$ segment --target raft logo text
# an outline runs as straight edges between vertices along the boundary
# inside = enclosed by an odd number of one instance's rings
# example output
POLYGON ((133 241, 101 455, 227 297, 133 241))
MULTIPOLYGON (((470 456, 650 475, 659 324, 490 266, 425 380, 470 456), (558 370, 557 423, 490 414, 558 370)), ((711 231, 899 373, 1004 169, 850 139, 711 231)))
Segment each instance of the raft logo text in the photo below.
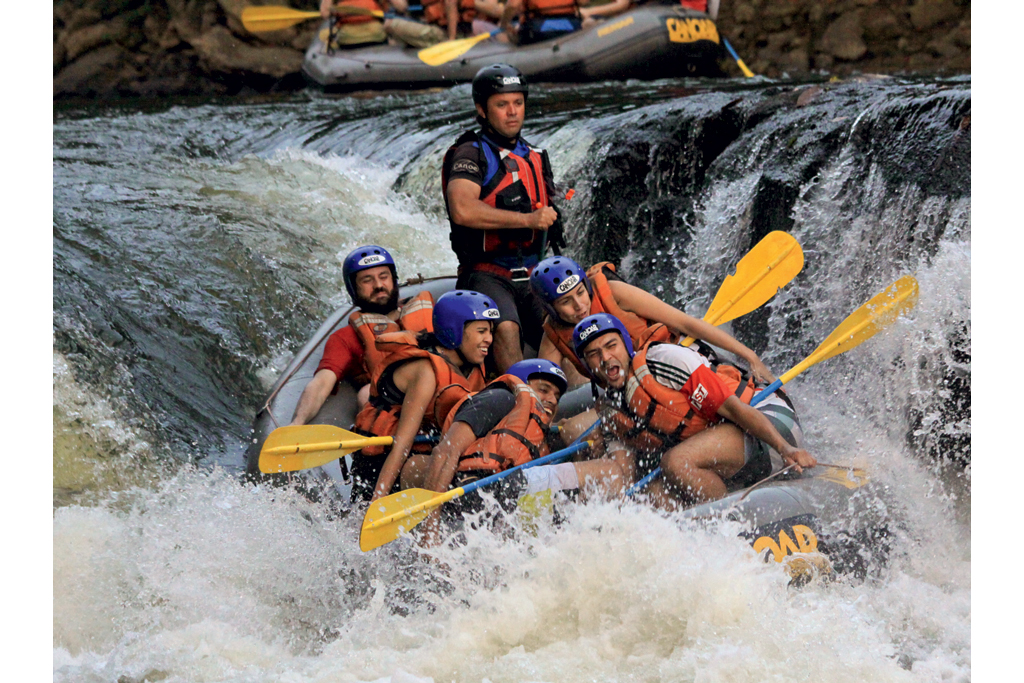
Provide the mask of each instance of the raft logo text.
POLYGON ((706 40, 716 43, 720 42, 716 26, 710 19, 684 19, 668 18, 666 22, 670 42, 681 43, 687 43, 706 40))
POLYGON ((780 563, 791 553, 808 553, 817 551, 818 538, 808 526, 797 524, 791 527, 792 537, 783 529, 779 531, 777 542, 772 536, 761 536, 753 542, 753 550, 759 554, 766 549, 770 549, 774 560, 780 563))

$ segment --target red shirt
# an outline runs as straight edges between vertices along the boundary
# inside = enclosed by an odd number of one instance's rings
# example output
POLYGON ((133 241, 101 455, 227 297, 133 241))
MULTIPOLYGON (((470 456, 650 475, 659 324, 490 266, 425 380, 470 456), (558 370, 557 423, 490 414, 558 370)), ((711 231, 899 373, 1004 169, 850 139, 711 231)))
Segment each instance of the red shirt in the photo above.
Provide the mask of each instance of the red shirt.
POLYGON ((322 358, 315 372, 325 369, 332 371, 339 380, 354 378, 364 371, 363 364, 364 350, 354 329, 347 325, 332 334, 327 340, 322 358))
POLYGON ((711 369, 707 360, 693 349, 672 344, 658 344, 649 348, 647 354, 647 365, 654 379, 662 385, 681 392, 688 400, 694 411, 708 421, 714 423, 720 419, 716 412, 733 392, 728 390, 716 372, 711 369))

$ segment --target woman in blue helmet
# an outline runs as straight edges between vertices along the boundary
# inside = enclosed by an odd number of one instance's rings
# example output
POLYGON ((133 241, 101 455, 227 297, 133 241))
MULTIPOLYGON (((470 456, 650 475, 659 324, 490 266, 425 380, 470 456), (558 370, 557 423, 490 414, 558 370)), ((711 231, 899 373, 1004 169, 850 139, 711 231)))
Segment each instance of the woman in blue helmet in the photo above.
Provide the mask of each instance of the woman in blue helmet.
POLYGON ((394 440, 386 458, 381 447, 365 447, 354 458, 352 471, 355 478, 352 494, 353 498, 374 500, 396 491, 400 475, 413 446, 414 437, 422 431, 436 433, 455 404, 468 393, 482 389, 485 384, 483 364, 492 342, 492 327, 499 314, 492 301, 478 292, 463 290, 454 290, 441 296, 433 307, 433 333, 395 332, 378 336, 376 347, 382 354, 382 361, 373 375, 370 401, 356 417, 355 428, 358 433, 375 436, 393 436, 394 440))
POLYGON ((684 336, 691 336, 730 352, 747 361, 756 380, 768 383, 776 379, 753 351, 722 330, 680 311, 647 292, 621 280, 610 263, 598 263, 586 271, 570 257, 554 255, 540 262, 530 275, 531 288, 547 311, 544 327, 544 335, 537 356, 559 363, 564 367, 572 363, 584 378, 588 376, 587 370, 573 352, 571 341, 574 326, 585 317, 597 313, 608 313, 620 320, 635 346, 653 323, 663 323, 670 333, 664 341, 675 341, 684 336))

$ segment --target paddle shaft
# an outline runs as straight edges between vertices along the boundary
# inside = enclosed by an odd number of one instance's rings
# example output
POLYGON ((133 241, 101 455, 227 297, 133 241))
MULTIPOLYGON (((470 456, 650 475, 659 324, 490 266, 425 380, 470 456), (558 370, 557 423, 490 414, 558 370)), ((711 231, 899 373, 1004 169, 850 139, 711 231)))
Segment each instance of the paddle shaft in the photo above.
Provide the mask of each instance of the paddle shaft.
POLYGON ((590 446, 591 442, 587 441, 578 443, 544 457, 498 473, 472 483, 464 487, 460 487, 441 494, 432 499, 374 521, 365 527, 367 531, 383 527, 397 520, 411 516, 420 511, 441 505, 446 502, 503 479, 519 471, 542 465, 554 463, 567 458, 577 452, 590 446))
MULTIPOLYGON (((299 453, 335 450, 352 450, 372 446, 384 446, 391 445, 394 437, 388 436, 366 437, 358 439, 312 443, 306 443, 274 447, 264 450, 261 455, 273 456, 280 455, 289 455, 299 453)), ((438 439, 425 435, 417 435, 414 440, 415 443, 436 443, 438 439)))
POLYGON ((726 40, 723 35, 722 39, 724 45, 743 73, 745 77, 749 78, 754 76, 754 74, 746 65, 733 48, 727 39, 726 40))
MULTIPOLYGON (((745 296, 755 287, 775 268, 786 259, 798 245, 795 241, 783 251, 755 277, 750 280, 745 288, 728 300, 728 303, 709 319, 704 320, 710 324, 716 325, 729 311, 733 306, 745 296)), ((689 347, 696 340, 694 337, 688 337, 679 344, 689 347)))

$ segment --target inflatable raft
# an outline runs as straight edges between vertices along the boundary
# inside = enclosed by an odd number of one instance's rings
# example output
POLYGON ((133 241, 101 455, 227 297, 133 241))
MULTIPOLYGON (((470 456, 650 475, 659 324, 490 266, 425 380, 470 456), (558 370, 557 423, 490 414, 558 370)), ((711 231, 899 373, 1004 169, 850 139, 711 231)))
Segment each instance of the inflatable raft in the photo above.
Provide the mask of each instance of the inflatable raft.
MULTIPOLYGON (((755 550, 766 559, 784 563, 797 581, 821 573, 841 572, 862 575, 888 553, 892 506, 883 501, 883 488, 874 484, 866 471, 856 468, 820 466, 799 475, 787 473, 734 492, 718 501, 693 507, 683 513, 691 519, 724 518, 738 522, 755 550)), ((262 475, 257 466, 263 442, 274 428, 288 424, 304 387, 314 375, 329 335, 347 324, 353 307, 341 307, 330 316, 284 370, 266 398, 253 423, 252 442, 246 454, 246 474, 256 480, 296 484, 316 498, 323 499, 342 509, 348 509, 351 484, 348 473, 351 455, 314 469, 290 474, 262 475)), ((342 381, 311 422, 350 429, 356 413, 356 389, 342 381)), ((455 287, 455 276, 403 282, 400 295, 405 298, 428 289, 435 298, 455 287)), ((577 413, 592 405, 593 399, 589 384, 563 395, 556 420, 577 413)))
POLYGON ((721 75, 717 62, 722 49, 716 25, 707 15, 676 5, 645 5, 585 29, 554 39, 524 46, 517 46, 491 38, 478 43, 459 57, 438 66, 431 66, 418 58, 418 49, 384 44, 351 48, 328 49, 323 29, 306 52, 302 70, 307 79, 329 91, 389 88, 419 88, 450 85, 470 81, 480 68, 496 62, 504 62, 515 66, 534 82, 574 82, 721 75))

